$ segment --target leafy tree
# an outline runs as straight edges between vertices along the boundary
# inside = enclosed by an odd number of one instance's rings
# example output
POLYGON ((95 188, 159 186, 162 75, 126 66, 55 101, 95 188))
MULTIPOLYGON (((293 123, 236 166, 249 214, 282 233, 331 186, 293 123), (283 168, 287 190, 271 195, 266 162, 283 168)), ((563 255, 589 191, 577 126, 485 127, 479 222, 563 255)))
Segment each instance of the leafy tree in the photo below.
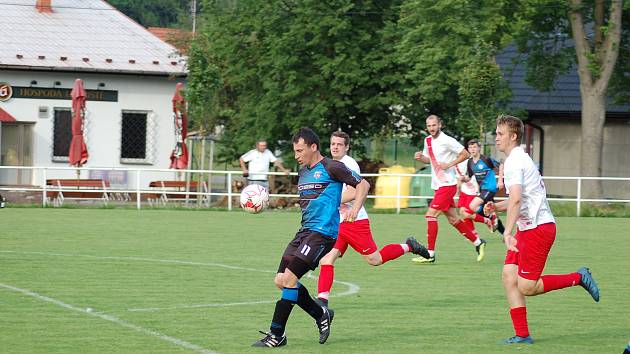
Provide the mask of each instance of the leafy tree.
POLYGON ((110 4, 145 27, 181 27, 190 28, 191 17, 190 12, 191 0, 108 0, 110 4))
POLYGON ((396 124, 400 119, 391 103, 397 101, 392 93, 400 80, 401 75, 393 59, 399 1, 308 0, 296 2, 286 0, 216 1, 206 0, 202 7, 203 18, 191 56, 191 69, 189 93, 195 121, 208 127, 219 125, 224 126, 224 139, 231 142, 225 158, 232 158, 252 146, 256 139, 266 138, 272 147, 279 146, 289 153, 291 135, 299 126, 310 126, 320 133, 325 145, 330 132, 339 129, 347 131, 356 139, 370 136, 385 129, 397 131, 396 124))
MULTIPOLYGON (((465 129, 462 133, 466 136, 477 136, 479 129, 478 125, 466 123, 463 119, 480 108, 471 106, 476 94, 489 95, 478 98, 486 103, 494 95, 486 90, 495 91, 496 87, 477 88, 473 88, 474 83, 466 80, 475 75, 494 75, 495 69, 490 67, 486 57, 480 58, 477 52, 479 43, 483 43, 488 48, 494 50, 501 48, 510 41, 510 35, 516 24, 515 17, 519 9, 518 3, 508 0, 407 0, 402 7, 399 27, 401 40, 396 46, 399 60, 405 71, 405 82, 401 99, 404 103, 404 109, 402 113, 410 117, 415 129, 423 129, 424 119, 428 112, 436 113, 444 117, 447 128, 465 129), (460 94, 465 94, 466 107, 460 108, 460 94), (460 122, 455 121, 459 115, 460 122)), ((501 81, 494 77, 482 83, 484 85, 498 85, 501 81)))
MULTIPOLYGON (((627 2, 624 9, 622 0, 603 1, 559 0, 549 1, 527 0, 522 17, 523 25, 516 35, 519 50, 528 54, 527 64, 528 70, 526 79, 529 84, 541 90, 550 90, 558 75, 566 73, 576 64, 579 77, 582 103, 581 122, 581 153, 580 164, 582 176, 601 176, 601 166, 603 146, 603 127, 605 122, 606 96, 611 95, 621 99, 627 98, 628 70, 628 35, 621 37, 623 18, 628 19, 630 9, 627 2), (609 87, 614 88, 618 92, 608 91, 609 87), (620 48, 624 48, 619 59, 620 48), (615 66, 618 61, 622 64, 615 66)), ((602 195, 602 185, 598 183, 593 186, 598 197, 602 195)))
POLYGON ((478 138, 485 145, 485 133, 494 129, 496 117, 501 111, 509 96, 509 89, 503 78, 501 70, 494 60, 494 49, 484 42, 480 41, 474 50, 474 54, 469 63, 463 68, 458 84, 458 95, 460 99, 459 106, 458 125, 461 131, 465 132, 467 138, 478 138))

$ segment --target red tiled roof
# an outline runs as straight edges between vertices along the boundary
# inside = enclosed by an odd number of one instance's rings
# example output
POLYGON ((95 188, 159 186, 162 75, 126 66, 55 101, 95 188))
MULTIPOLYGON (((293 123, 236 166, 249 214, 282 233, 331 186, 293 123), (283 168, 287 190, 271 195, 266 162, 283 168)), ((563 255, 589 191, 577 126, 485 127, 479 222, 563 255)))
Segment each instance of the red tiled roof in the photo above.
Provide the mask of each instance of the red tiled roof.
POLYGON ((181 53, 186 53, 189 48, 192 37, 192 33, 188 31, 173 28, 153 27, 148 27, 148 31, 150 32, 163 41, 168 43, 177 48, 181 53))
POLYGON ((16 122, 17 120, 10 114, 1 108, 0 109, 0 122, 16 122))

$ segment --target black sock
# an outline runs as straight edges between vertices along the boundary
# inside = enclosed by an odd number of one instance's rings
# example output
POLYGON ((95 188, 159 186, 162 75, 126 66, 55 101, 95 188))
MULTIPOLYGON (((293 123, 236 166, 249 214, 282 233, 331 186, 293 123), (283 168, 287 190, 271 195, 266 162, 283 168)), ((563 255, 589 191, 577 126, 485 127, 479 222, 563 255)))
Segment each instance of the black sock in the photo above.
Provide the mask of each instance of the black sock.
POLYGON ((298 289, 294 288, 283 288, 282 297, 276 304, 270 328, 271 333, 277 336, 281 336, 284 334, 287 321, 294 306, 297 300, 298 294, 298 289))
POLYGON ((498 224, 497 229, 500 233, 502 236, 505 230, 504 226, 501 220, 499 218, 498 220, 498 224))
POLYGON ((312 317, 317 320, 319 320, 323 314, 322 307, 315 302, 310 296, 308 291, 306 287, 299 283, 298 284, 298 298, 297 305, 301 308, 306 312, 312 317))
POLYGON ((294 304, 288 300, 282 299, 277 301, 273 317, 270 328, 271 333, 277 336, 281 336, 284 334, 287 321, 291 312, 293 308, 294 304))

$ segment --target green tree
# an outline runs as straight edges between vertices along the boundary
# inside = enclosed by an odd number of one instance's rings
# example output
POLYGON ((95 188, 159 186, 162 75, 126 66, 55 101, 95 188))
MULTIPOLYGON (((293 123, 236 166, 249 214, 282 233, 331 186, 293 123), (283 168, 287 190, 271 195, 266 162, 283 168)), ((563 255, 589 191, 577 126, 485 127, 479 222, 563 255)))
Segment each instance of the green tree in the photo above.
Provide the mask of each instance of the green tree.
POLYGON ((474 49, 474 54, 470 61, 463 69, 458 84, 459 108, 458 123, 460 130, 466 133, 466 138, 478 138, 485 145, 485 133, 494 129, 496 117, 502 110, 509 97, 509 90, 499 67, 494 60, 494 49, 481 40, 474 49))
MULTIPOLYGON (((558 75, 566 73, 577 64, 582 102, 581 123, 581 150, 580 167, 582 176, 601 176, 601 166, 603 146, 603 129, 605 121, 606 99, 608 95, 627 99, 628 69, 628 35, 622 37, 622 17, 628 18, 630 9, 626 3, 624 12, 623 0, 604 1, 560 0, 549 1, 527 0, 522 15, 522 26, 516 35, 519 50, 528 54, 527 65, 528 71, 526 79, 529 84, 541 90, 550 90, 558 75), (617 92, 608 90, 612 83, 617 92), (623 64, 616 67, 618 60, 623 64), (619 58, 621 48, 625 49, 619 58)), ((593 185, 595 195, 602 196, 602 188, 600 182, 593 185)))
MULTIPOLYGON (((405 70, 403 93, 400 100, 404 102, 403 114, 413 118, 414 128, 421 129, 424 125, 424 117, 430 112, 442 115, 448 128, 467 128, 461 134, 471 136, 479 134, 478 127, 474 124, 463 124, 455 121, 458 116, 462 118, 460 106, 461 93, 467 94, 466 102, 473 102, 475 92, 472 87, 460 89, 461 84, 475 84, 465 81, 465 75, 476 75, 480 72, 489 69, 487 59, 478 60, 476 49, 478 43, 483 42, 491 49, 495 50, 503 47, 511 40, 510 35, 516 24, 515 19, 519 9, 518 3, 508 0, 407 0, 402 7, 399 26, 401 39, 396 48, 400 63, 405 70), (482 67, 475 68, 475 64, 482 67)), ((482 84, 499 84, 498 80, 493 79, 482 84)), ((473 107, 464 107, 462 112, 467 112, 473 107)), ((489 97, 481 97, 485 102, 489 97)), ((487 88, 493 91, 497 88, 487 88)))
POLYGON ((190 28, 191 20, 190 12, 191 0, 108 0, 110 4, 145 27, 167 27, 190 28))
POLYGON ((195 122, 211 127, 219 124, 224 127, 224 139, 230 142, 225 158, 232 158, 252 146, 256 139, 265 137, 274 148, 278 143, 285 152, 291 151, 290 135, 300 126, 311 126, 319 133, 326 144, 329 132, 338 129, 346 130, 356 139, 370 136, 384 129, 397 130, 396 124, 401 118, 392 106, 396 99, 393 93, 402 76, 393 59, 399 1, 308 0, 296 2, 286 0, 216 1, 207 0, 203 3, 201 24, 191 53, 189 94, 195 122))

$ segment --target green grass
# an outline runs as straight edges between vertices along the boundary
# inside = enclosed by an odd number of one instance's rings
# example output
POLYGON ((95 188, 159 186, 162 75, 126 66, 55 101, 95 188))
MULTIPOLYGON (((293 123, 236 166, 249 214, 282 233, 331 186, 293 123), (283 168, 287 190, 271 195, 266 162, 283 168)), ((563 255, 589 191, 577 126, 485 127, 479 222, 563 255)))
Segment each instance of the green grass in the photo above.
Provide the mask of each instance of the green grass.
MULTIPOLYGON (((256 330, 267 330, 279 291, 273 286, 273 277, 281 254, 299 226, 300 214, 288 212, 268 212, 258 215, 235 212, 165 210, 51 209, 12 208, 0 210, 0 353, 182 353, 194 351, 120 324, 153 331, 220 353, 258 352, 248 346, 260 337, 256 330), (188 308, 181 306, 248 302, 268 301, 262 304, 188 308), (60 306, 60 301, 77 309, 93 308, 93 312, 87 313, 60 306), (128 311, 143 308, 171 308, 153 311, 128 311), (31 296, 15 289, 30 291, 31 296), (58 303, 44 301, 45 296, 58 303)), ((629 219, 581 218, 558 218, 558 235, 545 273, 566 273, 588 264, 602 289, 602 301, 595 304, 580 286, 528 299, 529 327, 537 343, 526 347, 502 347, 496 342, 513 334, 500 278, 504 246, 483 227, 478 228, 488 241, 486 261, 477 264, 472 246, 441 219, 437 264, 422 266, 410 263, 410 255, 380 267, 370 267, 353 251, 336 264, 336 279, 359 285, 359 293, 330 299, 336 315, 330 340, 319 346, 314 322, 296 306, 288 324, 288 346, 279 351, 289 353, 619 353, 630 338, 628 279, 630 260, 629 219)), ((425 235, 425 223, 421 215, 396 215, 380 214, 372 216, 373 231, 378 245, 400 241, 409 234, 425 235)), ((303 280, 313 295, 317 286, 312 278, 303 280)), ((335 284, 332 294, 349 290, 345 285, 335 284)))

